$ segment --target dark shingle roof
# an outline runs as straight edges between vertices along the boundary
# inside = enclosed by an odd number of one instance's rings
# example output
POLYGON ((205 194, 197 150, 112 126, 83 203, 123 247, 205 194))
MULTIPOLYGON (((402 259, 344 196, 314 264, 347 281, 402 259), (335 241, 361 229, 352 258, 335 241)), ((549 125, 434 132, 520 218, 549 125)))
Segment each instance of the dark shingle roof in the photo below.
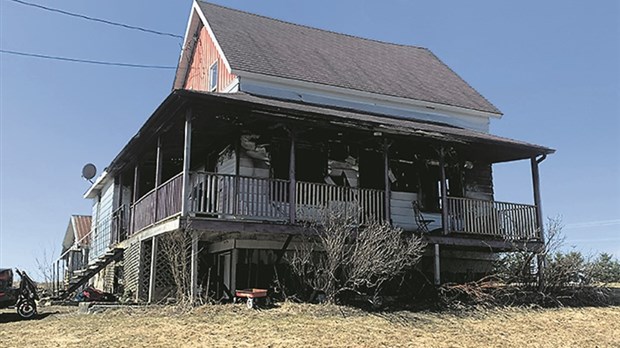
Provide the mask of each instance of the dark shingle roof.
POLYGON ((425 48, 381 42, 332 32, 286 22, 199 1, 200 6, 232 69, 242 71, 286 78, 380 94, 454 106, 496 114, 502 113, 442 62, 431 52, 425 48))

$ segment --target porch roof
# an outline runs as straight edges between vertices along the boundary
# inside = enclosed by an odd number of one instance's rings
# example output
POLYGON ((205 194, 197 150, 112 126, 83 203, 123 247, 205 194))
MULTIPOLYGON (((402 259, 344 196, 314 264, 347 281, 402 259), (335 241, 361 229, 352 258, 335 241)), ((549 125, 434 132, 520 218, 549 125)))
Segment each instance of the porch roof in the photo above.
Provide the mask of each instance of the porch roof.
POLYGON ((410 119, 396 118, 392 116, 362 112, 348 109, 275 99, 242 93, 231 93, 225 94, 186 90, 174 90, 160 105, 135 135, 114 159, 108 168, 108 172, 114 172, 132 159, 132 153, 146 143, 153 140, 157 135, 173 118, 181 116, 188 107, 194 107, 206 111, 215 107, 243 110, 244 114, 250 113, 294 122, 311 123, 320 123, 337 128, 363 130, 373 132, 380 132, 384 135, 396 137, 412 137, 429 140, 443 145, 459 144, 472 147, 478 152, 483 151, 487 158, 494 163, 518 160, 554 153, 554 149, 494 135, 437 123, 433 123, 410 119))

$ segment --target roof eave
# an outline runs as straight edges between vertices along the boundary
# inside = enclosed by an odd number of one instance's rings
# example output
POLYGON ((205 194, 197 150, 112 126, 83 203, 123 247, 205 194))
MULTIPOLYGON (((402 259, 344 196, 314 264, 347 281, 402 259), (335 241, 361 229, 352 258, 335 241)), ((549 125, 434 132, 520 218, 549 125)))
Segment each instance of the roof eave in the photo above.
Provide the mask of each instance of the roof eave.
POLYGON ((295 85, 303 87, 312 88, 328 92, 334 92, 348 94, 361 97, 394 102, 409 105, 416 108, 429 109, 437 111, 443 111, 471 116, 480 117, 494 118, 498 119, 502 117, 504 113, 481 110, 446 104, 427 101, 410 98, 406 98, 382 94, 330 85, 311 82, 302 80, 287 78, 237 69, 232 69, 231 73, 237 76, 240 80, 245 77, 255 79, 260 79, 266 81, 277 83, 295 85))

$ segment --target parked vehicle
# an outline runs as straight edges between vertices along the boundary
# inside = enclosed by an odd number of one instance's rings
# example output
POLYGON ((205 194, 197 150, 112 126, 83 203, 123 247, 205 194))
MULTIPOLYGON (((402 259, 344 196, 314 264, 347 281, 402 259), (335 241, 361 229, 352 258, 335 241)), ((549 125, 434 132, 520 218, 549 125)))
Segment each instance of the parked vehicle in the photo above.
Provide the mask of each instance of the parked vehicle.
POLYGON ((14 307, 17 311, 18 315, 24 319, 29 319, 35 316, 37 313, 36 301, 39 299, 34 281, 27 275, 25 271, 15 270, 21 279, 19 287, 13 287, 13 273, 11 269, 0 269, 0 309, 14 307))

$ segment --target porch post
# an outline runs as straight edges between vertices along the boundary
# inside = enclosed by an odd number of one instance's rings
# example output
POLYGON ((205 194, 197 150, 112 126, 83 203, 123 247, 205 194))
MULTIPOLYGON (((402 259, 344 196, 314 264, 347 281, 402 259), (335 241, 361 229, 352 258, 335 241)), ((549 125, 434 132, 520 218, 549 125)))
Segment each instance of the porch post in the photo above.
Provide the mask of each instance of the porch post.
POLYGON ((235 161, 235 171, 233 191, 233 208, 232 206, 233 211, 233 215, 237 215, 240 209, 241 205, 239 201, 240 176, 240 149, 241 135, 239 132, 236 136, 237 138, 234 145, 235 161))
POLYGON ((385 215, 385 221, 391 224, 391 184, 389 174, 389 151, 390 145, 388 139, 384 139, 383 148, 384 170, 384 189, 385 193, 384 197, 385 215))
POLYGON ((230 271, 231 269, 230 278, 230 289, 229 289, 233 295, 234 296, 236 289, 237 272, 237 268, 239 256, 239 249, 236 248, 236 240, 235 242, 235 246, 232 250, 231 255, 231 264, 230 271))
POLYGON ((158 187, 161 183, 162 169, 162 161, 163 157, 161 137, 158 137, 157 142, 156 156, 155 175, 155 193, 154 212, 153 210, 154 217, 154 221, 159 221, 157 214, 159 201, 158 203, 158 187))
POLYGON ((130 231, 129 233, 130 235, 135 231, 134 226, 135 218, 133 209, 131 207, 138 199, 139 191, 139 178, 140 172, 139 167, 139 163, 136 163, 136 164, 134 168, 134 179, 133 184, 132 201, 130 206, 130 225, 129 227, 130 231))
POLYGON ((440 251, 439 244, 434 244, 434 284, 438 286, 439 285, 441 284, 440 267, 440 251))
POLYGON ((543 223, 543 219, 541 203, 540 184, 538 161, 535 156, 530 159, 531 164, 531 168, 532 176, 533 187, 534 203, 536 207, 536 223, 539 230, 539 236, 544 243, 543 223))
POLYGON ((134 179, 133 186, 132 203, 134 203, 138 200, 139 190, 139 178, 140 172, 139 165, 137 162, 134 168, 134 179))
POLYGON ((181 216, 187 216, 189 208, 189 176, 191 153, 191 140, 192 124, 191 126, 192 111, 189 107, 186 112, 185 124, 184 141, 184 153, 182 181, 182 197, 181 216))
POLYGON ((289 223, 294 224, 296 220, 296 175, 295 171, 296 163, 296 156, 295 152, 296 146, 296 136, 294 132, 290 130, 290 149, 289 172, 289 223))
POLYGON ((539 233, 539 237, 543 245, 537 254, 538 282, 539 290, 544 289, 545 280, 544 271, 545 265, 545 261, 544 257, 545 247, 544 245, 545 241, 542 210, 541 202, 539 168, 538 164, 543 161, 546 157, 544 154, 539 161, 535 157, 531 157, 530 161, 531 163, 531 167, 533 187, 534 202, 536 207, 536 223, 539 233))
POLYGON ((446 235, 449 233, 448 215, 447 190, 446 180, 445 165, 445 155, 444 148, 441 146, 439 159, 440 175, 441 199, 442 218, 442 222, 443 234, 446 235))
POLYGON ((192 303, 197 299, 198 291, 197 285, 198 281, 198 237, 197 233, 192 231, 191 240, 191 254, 190 258, 191 266, 191 274, 190 278, 191 282, 190 295, 190 299, 192 303))
POLYGON ((154 300, 155 285, 156 285, 155 281, 156 275, 156 265, 158 245, 158 237, 155 235, 152 239, 151 257, 150 264, 149 284, 148 297, 148 303, 152 303, 154 300))

